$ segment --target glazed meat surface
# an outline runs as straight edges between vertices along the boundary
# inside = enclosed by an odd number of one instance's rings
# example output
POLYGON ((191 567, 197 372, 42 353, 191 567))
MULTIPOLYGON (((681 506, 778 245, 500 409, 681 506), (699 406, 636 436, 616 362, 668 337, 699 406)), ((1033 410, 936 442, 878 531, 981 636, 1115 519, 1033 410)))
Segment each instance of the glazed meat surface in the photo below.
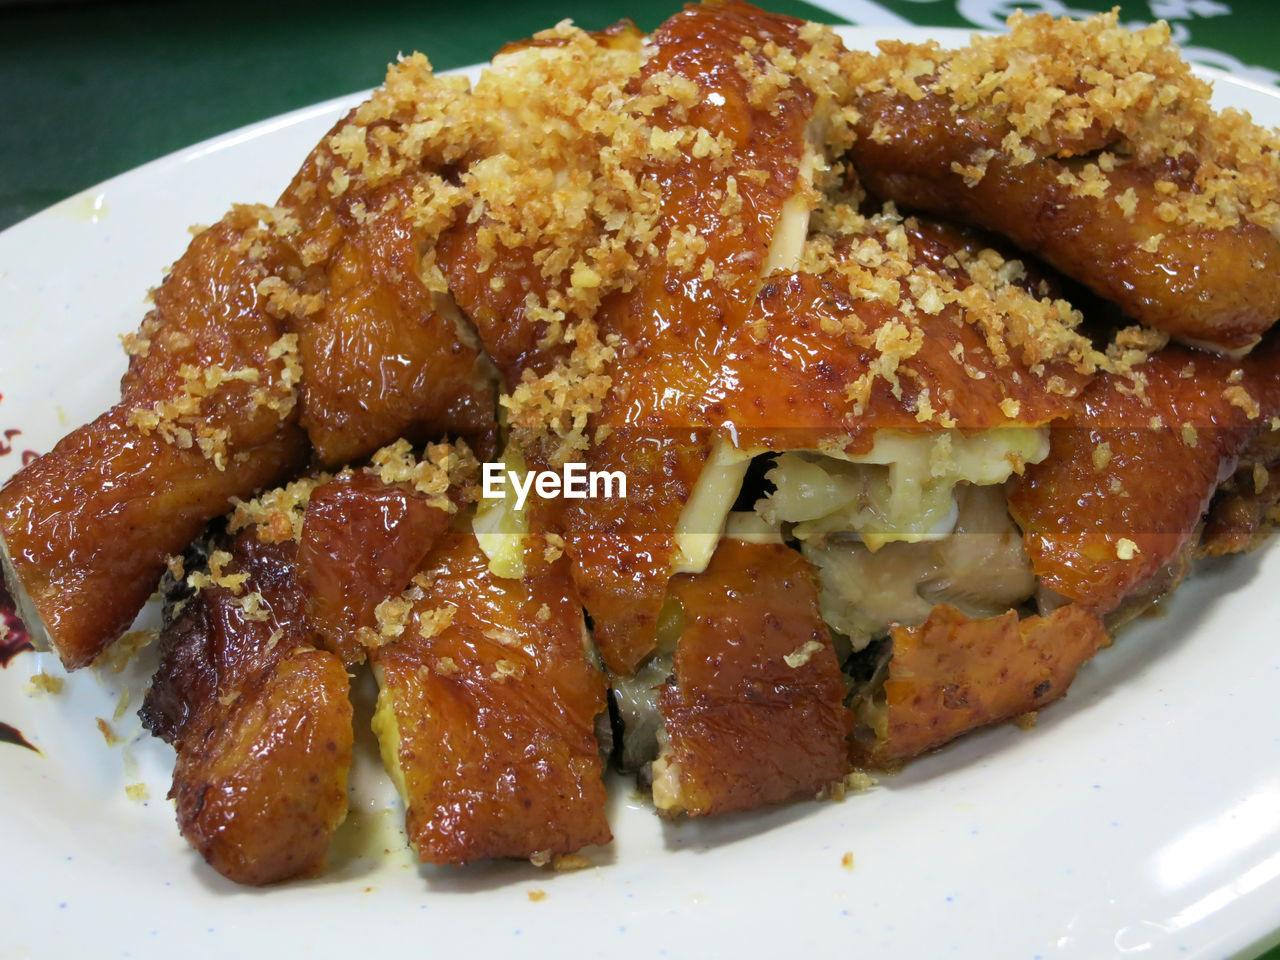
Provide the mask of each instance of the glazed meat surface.
POLYGON ((564 531, 575 580, 594 623, 596 642, 609 669, 627 674, 652 650, 666 583, 677 563, 675 527, 710 452, 710 438, 694 408, 714 368, 705 362, 722 330, 736 328, 749 308, 766 262, 783 206, 797 189, 815 95, 796 78, 783 76, 767 103, 752 92, 753 72, 766 77, 771 64, 761 52, 745 51, 751 66, 744 70, 730 66, 744 51, 744 37, 760 47, 770 44, 796 55, 803 53, 799 20, 765 14, 739 3, 721 8, 691 8, 667 21, 652 36, 657 51, 645 64, 633 85, 684 82, 690 93, 651 116, 655 133, 679 137, 689 128, 716 142, 715 149, 655 153, 640 175, 656 183, 661 213, 654 224, 656 249, 634 289, 603 304, 596 321, 605 337, 617 337, 616 357, 611 365, 612 390, 588 425, 598 436, 583 458, 591 470, 623 470, 629 478, 629 497, 581 505, 569 503, 553 524, 564 531))
MULTIPOLYGON (((402 436, 416 443, 442 436, 462 436, 483 451, 492 450, 494 395, 487 365, 477 350, 474 337, 446 295, 430 291, 420 276, 420 251, 424 243, 423 230, 413 223, 413 193, 434 188, 421 177, 404 177, 366 192, 351 187, 330 204, 336 229, 301 233, 302 245, 332 243, 322 279, 304 278, 299 287, 319 286, 315 312, 292 320, 298 331, 304 378, 301 420, 320 460, 331 467, 357 459, 402 436)), ((308 204, 300 202, 298 216, 306 217, 308 204)), ((327 155, 327 144, 321 144, 320 157, 327 155)), ((300 190, 296 183, 285 199, 300 190)))
POLYGON ((449 521, 448 501, 440 502, 404 482, 389 484, 370 472, 363 471, 340 476, 319 486, 309 497, 298 550, 297 577, 306 597, 307 622, 321 646, 339 655, 347 665, 364 662, 366 655, 365 632, 375 630, 377 605, 403 592, 438 538, 446 531, 449 521))
POLYGON ((943 744, 970 730, 1036 710, 1063 695, 1083 663, 1110 642, 1098 617, 1077 606, 1062 606, 1046 617, 1019 618, 1013 610, 995 618, 971 619, 949 605, 938 605, 921 625, 892 629, 892 654, 883 688, 884 704, 859 716, 867 725, 851 743, 854 761, 874 768, 891 765, 943 744))
POLYGON ((464 434, 486 449, 492 446, 494 396, 477 349, 461 342, 455 321, 436 312, 432 295, 417 277, 420 233, 409 226, 408 198, 416 184, 398 182, 374 192, 332 199, 335 163, 326 139, 276 207, 236 207, 223 221, 199 234, 155 294, 155 308, 126 344, 132 356, 118 407, 64 439, 57 449, 11 479, 0 494, 0 522, 11 580, 35 631, 43 627, 68 668, 86 665, 122 633, 158 582, 166 555, 179 554, 210 520, 226 511, 232 502, 296 475, 305 462, 307 436, 321 460, 334 464, 367 454, 402 435, 464 434))
POLYGON ((141 711, 145 727, 175 746, 177 757, 171 792, 181 833, 219 873, 239 883, 264 884, 323 871, 331 837, 347 813, 347 777, 353 741, 347 674, 340 659, 311 645, 305 622, 305 604, 294 573, 296 543, 291 539, 270 543, 259 540, 253 525, 232 538, 216 541, 208 572, 192 575, 201 587, 161 635, 162 659, 141 711))
POLYGON ((1249 349, 1280 315, 1280 247, 1275 231, 1280 213, 1280 157, 1274 136, 1237 113, 1212 114, 1207 88, 1167 42, 1167 26, 1159 24, 1135 33, 1116 26, 1115 14, 1082 22, 1054 21, 1047 15, 1012 18, 1010 36, 978 39, 969 47, 947 52, 934 45, 886 44, 880 58, 867 62, 853 102, 860 114, 851 160, 870 191, 901 206, 996 230, 1119 306, 1127 315, 1184 341, 1234 353, 1249 349))
POLYGON ((645 38, 629 21, 592 34, 566 23, 504 48, 475 80, 437 75, 421 53, 397 59, 382 85, 317 143, 274 206, 239 206, 197 236, 165 279, 128 351, 120 402, 0 488, 0 548, 11 593, 71 669, 92 662, 125 630, 167 569, 175 580, 143 722, 178 751, 172 793, 182 834, 224 876, 252 885, 318 873, 345 810, 353 738, 348 686, 367 662, 380 690, 373 725, 420 860, 443 866, 505 856, 544 864, 611 841, 603 776, 608 757, 639 777, 662 815, 700 817, 843 792, 856 765, 890 770, 971 730, 1031 713, 1059 697, 1117 626, 1176 585, 1196 557, 1250 548, 1275 521, 1280 475, 1280 239, 1280 140, 1237 113, 1216 113, 1162 26, 1128 32, 1111 13, 1081 23, 1015 15, 1010 33, 955 50, 888 42, 877 55, 847 52, 833 31, 730 0, 687 7, 645 38), (570 464, 595 477, 586 496, 543 488, 570 464), (486 489, 499 459, 506 493, 486 489))
POLYGON ((606 708, 604 676, 590 660, 581 609, 563 558, 529 571, 523 581, 503 580, 489 573, 487 560, 471 534, 452 534, 440 540, 398 607, 383 616, 385 644, 370 653, 381 691, 375 724, 385 761, 405 800, 408 838, 422 860, 433 863, 465 863, 492 857, 545 859, 609 841, 600 751, 595 736, 596 717, 606 708))
POLYGON ((930 268, 937 254, 954 257, 956 251, 907 232, 914 224, 887 217, 867 221, 858 234, 840 240, 821 259, 822 272, 775 273, 760 292, 744 325, 727 334, 716 355, 720 366, 706 394, 707 413, 733 422, 743 447, 769 449, 825 449, 837 444, 850 453, 866 453, 880 430, 914 431, 945 429, 981 430, 1010 426, 1039 426, 1066 414, 1066 396, 1074 387, 1074 366, 1097 362, 1089 342, 1071 328, 1078 318, 1061 316, 1057 303, 1036 298, 1016 285, 992 278, 990 266, 973 264, 990 286, 973 283, 957 262, 960 281, 930 268), (1027 328, 1007 331, 1010 341, 1019 335, 1026 348, 1009 350, 1003 335, 995 353, 986 331, 1011 327, 1019 319, 1027 328), (866 298, 862 291, 870 285, 893 290, 893 297, 866 298), (1027 353, 1041 366, 1033 374, 1027 353), (873 270, 861 265, 867 258, 877 263, 873 270))
POLYGON ((1010 510, 1022 529, 1027 552, 1042 586, 1104 615, 1172 562, 1187 544, 1220 482, 1231 474, 1248 437, 1264 424, 1259 403, 1232 362, 1171 345, 1134 368, 1131 375, 1101 374, 1077 400, 1073 414, 1054 432, 1049 457, 1029 467, 1010 495, 1010 510))
POLYGON ((293 476, 305 463, 307 441, 295 422, 296 343, 270 314, 256 286, 289 258, 250 208, 237 208, 225 220, 200 234, 155 295, 155 308, 144 323, 141 336, 128 341, 133 355, 122 385, 122 401, 105 415, 68 435, 49 453, 18 472, 0 491, 0 533, 6 554, 6 575, 33 635, 43 632, 68 669, 86 666, 126 630, 161 577, 167 556, 180 554, 210 520, 228 511, 232 499, 293 476), (262 248, 259 260, 245 257, 254 243, 262 248))
POLYGON ((821 618, 811 568, 799 554, 780 544, 756 544, 727 538, 721 542, 706 572, 673 578, 670 591, 681 607, 682 628, 675 652, 673 678, 658 696, 667 742, 652 769, 655 806, 664 814, 708 815, 755 808, 801 797, 815 797, 848 773, 845 743, 852 720, 843 703, 845 689, 829 633, 821 618))

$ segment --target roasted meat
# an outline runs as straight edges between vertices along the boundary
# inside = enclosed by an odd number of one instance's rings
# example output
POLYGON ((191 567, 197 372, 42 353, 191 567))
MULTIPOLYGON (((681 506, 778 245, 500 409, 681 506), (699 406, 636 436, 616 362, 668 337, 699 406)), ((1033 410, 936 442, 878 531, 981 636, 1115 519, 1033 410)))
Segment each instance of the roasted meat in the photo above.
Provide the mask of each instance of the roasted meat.
POLYGON ((348 681, 368 662, 380 688, 374 726, 419 858, 437 865, 508 856, 544 863, 611 840, 602 775, 608 757, 640 777, 663 815, 700 817, 844 791, 853 765, 890 768, 980 726, 1022 716, 1058 698, 1117 626, 1176 585, 1199 553, 1221 554, 1252 546, 1273 519, 1280 483, 1280 336, 1264 336, 1280 311, 1280 140, 1237 113, 1217 114, 1161 25, 1130 33, 1110 13, 1081 23, 1015 15, 1011 33, 955 49, 887 43, 877 55, 847 52, 832 31, 731 0, 712 0, 676 14, 646 38, 628 21, 592 34, 564 24, 503 48, 477 80, 436 75, 420 53, 398 59, 381 87, 330 129, 273 206, 239 207, 198 235, 161 286, 130 352, 119 404, 16 475, 0 492, 0 539, 10 591, 71 668, 91 662, 125 629, 167 568, 175 582, 144 723, 178 750, 172 794, 183 834, 226 877, 256 884, 317 872, 344 812, 352 739, 348 681))
POLYGON ((177 757, 170 796, 175 802, 179 827, 186 838, 217 871, 237 883, 264 884, 323 871, 331 837, 347 813, 347 778, 353 740, 347 673, 339 657, 313 646, 306 625, 306 604, 295 575, 296 540, 278 535, 282 524, 250 524, 238 534, 216 538, 206 571, 194 571, 188 582, 197 588, 161 635, 162 659, 141 711, 145 727, 174 745, 177 757))
POLYGON ((810 123, 823 124, 815 116, 816 91, 799 76, 778 71, 766 52, 802 59, 811 44, 800 37, 802 23, 731 2, 723 6, 690 8, 666 21, 651 37, 654 50, 630 85, 634 91, 661 90, 672 98, 650 116, 652 149, 635 174, 653 190, 652 240, 635 286, 602 303, 596 321, 606 343, 616 344, 609 374, 613 388, 586 425, 594 441, 581 455, 590 470, 622 470, 630 479, 629 498, 563 506, 548 523, 564 534, 576 584, 595 626, 595 636, 606 664, 615 672, 630 673, 654 647, 657 618, 669 576, 683 565, 675 530, 711 451, 711 436, 696 407, 716 369, 708 361, 722 332, 742 324, 766 270, 794 262, 812 203, 810 123), (793 240, 782 225, 786 204, 799 202, 800 227, 793 240))
POLYGON ((1162 23, 1134 32, 1118 26, 1115 13, 1080 22, 1014 15, 1009 36, 976 38, 969 47, 949 52, 933 44, 886 43, 880 56, 863 61, 853 102, 860 114, 851 159, 870 192, 901 207, 993 229, 1119 306, 1127 315, 1181 340, 1228 352, 1247 351, 1280 316, 1280 243, 1274 233, 1280 211, 1280 141, 1237 112, 1214 113, 1208 105, 1209 84, 1197 78, 1168 41, 1168 26, 1162 23))
POLYGON ((373 467, 357 472, 345 472, 316 488, 308 499, 297 555, 297 578, 306 598, 308 626, 321 646, 339 655, 348 666, 363 662, 376 627, 378 606, 403 592, 438 538, 446 531, 456 503, 449 497, 450 474, 470 458, 465 446, 458 452, 445 445, 433 445, 423 460, 414 459, 405 441, 375 453, 373 467))
POLYGON ((661 813, 699 816, 751 809, 800 797, 814 797, 841 780, 848 772, 845 743, 853 720, 843 704, 845 689, 828 629, 821 619, 811 567, 799 554, 781 544, 749 543, 726 537, 703 573, 678 576, 671 581, 671 592, 679 607, 681 623, 671 679, 657 698, 664 722, 661 750, 652 770, 653 800, 661 813))
POLYGON ((1048 458, 1029 467, 1010 495, 1011 512, 1023 531, 1026 548, 1043 589, 1105 615, 1172 562, 1189 542, 1220 482, 1232 474, 1241 451, 1262 423, 1261 410, 1235 363, 1177 346, 1168 346, 1125 373, 1101 373, 1075 401, 1073 413, 1055 430, 1048 458))
POLYGON ((0 491, 0 529, 7 581, 33 636, 49 643, 69 669, 86 666, 126 630, 161 577, 168 556, 180 554, 209 521, 229 510, 232 500, 289 478, 305 464, 307 440, 296 424, 297 342, 270 313, 258 285, 290 261, 289 253, 261 223, 254 208, 237 208, 221 222, 199 234, 158 291, 140 336, 127 340, 132 356, 119 404, 93 422, 70 433, 50 452, 18 472, 0 491))
POLYGON ((1098 617, 1079 606, 1062 606, 1046 617, 1019 618, 1014 610, 994 618, 970 619, 950 605, 940 605, 918 626, 894 628, 887 676, 883 681, 883 700, 868 699, 859 711, 860 725, 851 746, 855 761, 873 767, 891 765, 952 740, 967 731, 1033 711, 1065 694, 1079 667, 1110 641, 1098 617))
POLYGON ((564 558, 531 562, 523 580, 505 580, 492 575, 474 536, 462 532, 443 537, 426 560, 409 591, 386 609, 380 622, 383 644, 369 654, 381 689, 375 725, 385 761, 405 801, 408 838, 422 860, 433 863, 464 863, 491 857, 529 858, 540 862, 610 840, 596 721, 606 706, 604 677, 592 660, 589 637, 564 558))
POLYGON ((432 184, 404 179, 369 190, 336 191, 341 169, 326 138, 276 207, 236 207, 223 221, 199 234, 155 294, 155 308, 126 345, 132 355, 119 405, 12 478, 0 493, 0 526, 7 574, 33 630, 45 636, 69 668, 84 666, 122 634, 160 578, 166 556, 180 553, 209 521, 227 510, 233 497, 246 497, 297 474, 305 461, 307 436, 324 463, 344 463, 405 435, 419 439, 445 432, 462 434, 486 449, 492 446, 494 397, 481 356, 455 318, 417 275, 422 229, 412 223, 410 196, 432 184))

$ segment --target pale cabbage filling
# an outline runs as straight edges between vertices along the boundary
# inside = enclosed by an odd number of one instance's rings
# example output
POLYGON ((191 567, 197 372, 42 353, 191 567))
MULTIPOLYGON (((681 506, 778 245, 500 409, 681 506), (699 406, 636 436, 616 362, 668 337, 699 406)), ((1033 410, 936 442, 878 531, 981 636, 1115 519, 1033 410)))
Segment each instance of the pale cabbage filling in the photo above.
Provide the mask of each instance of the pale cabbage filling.
POLYGON ((879 430, 869 451, 859 454, 798 452, 782 454, 768 476, 777 490, 756 507, 771 524, 790 524, 790 536, 803 542, 836 534, 856 534, 872 552, 893 541, 916 542, 948 535, 957 521, 956 485, 962 482, 978 486, 1000 484, 1029 463, 1040 462, 1049 452, 1048 429, 1012 426, 965 434, 955 430, 921 433, 879 430))
POLYGON ((950 603, 973 618, 995 616, 1023 602, 1034 593, 1035 579, 1019 533, 1008 514, 1004 482, 1048 454, 1049 440, 1046 428, 1004 427, 965 435, 955 430, 923 434, 881 431, 869 451, 862 455, 783 453, 767 476, 777 489, 756 505, 761 517, 800 542, 802 553, 814 564, 819 578, 822 615, 833 631, 848 638, 855 652, 896 624, 921 624, 936 603, 950 603))

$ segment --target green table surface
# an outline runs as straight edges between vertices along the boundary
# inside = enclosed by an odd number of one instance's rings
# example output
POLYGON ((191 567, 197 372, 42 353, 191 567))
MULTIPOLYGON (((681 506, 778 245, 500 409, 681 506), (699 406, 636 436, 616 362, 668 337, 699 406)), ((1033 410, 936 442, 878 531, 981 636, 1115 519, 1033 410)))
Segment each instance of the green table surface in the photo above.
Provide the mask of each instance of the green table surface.
MULTIPOLYGON (((401 52, 424 51, 439 70, 486 60, 503 43, 570 17, 582 27, 599 28, 627 15, 648 30, 679 8, 679 0, 629 0, 622 4, 585 0, 431 2, 396 0, 355 5, 335 0, 273 3, 251 0, 192 3, 131 0, 124 2, 0 4, 0 83, 7 121, 0 129, 0 230, 98 182, 187 145, 278 113, 379 84, 387 63, 401 52)), ((1280 84, 1280 5, 1267 0, 1150 0, 1120 4, 1125 23, 1165 18, 1194 59, 1235 70, 1266 86, 1280 84)), ((1110 2, 1042 0, 823 0, 821 9, 800 0, 768 0, 772 9, 829 22, 984 27, 1014 8, 1080 13, 1111 8, 1110 2)), ((1279 945, 1265 954, 1264 960, 1280 960, 1279 945)), ((1242 956, 1255 957, 1260 945, 1242 956)))

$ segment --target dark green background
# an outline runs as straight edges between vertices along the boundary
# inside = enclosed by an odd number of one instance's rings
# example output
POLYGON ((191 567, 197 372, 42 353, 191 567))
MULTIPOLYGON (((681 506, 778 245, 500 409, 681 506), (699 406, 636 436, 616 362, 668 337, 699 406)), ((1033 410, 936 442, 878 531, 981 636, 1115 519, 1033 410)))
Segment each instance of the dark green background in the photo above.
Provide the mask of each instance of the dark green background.
MULTIPOLYGON (((679 0, 630 0, 620 5, 591 0, 538 0, 528 4, 474 0, 444 4, 391 0, 369 3, 325 1, 275 3, 240 0, 194 3, 133 0, 126 2, 16 4, 0 6, 0 84, 4 108, 0 134, 0 229, 112 175, 200 140, 308 104, 376 85, 396 53, 423 50, 439 70, 486 60, 502 42, 527 35, 568 16, 586 28, 602 27, 627 14, 648 30, 680 7, 679 0)), ((1194 43, 1227 51, 1247 63, 1280 69, 1280 3, 1231 0, 1232 16, 1189 19, 1194 43)), ((950 2, 880 1, 882 5, 914 23, 966 27, 950 2)), ((772 9, 831 22, 836 18, 797 0, 767 0, 772 9)), ((1144 2, 1123 4, 1124 19, 1148 19, 1151 8, 1144 2)), ((1072 7, 1102 10, 1111 3, 1072 0, 1072 7)), ((1278 947, 1265 960, 1280 960, 1278 947)))
MULTIPOLYGON (((216 134, 302 106, 377 85, 396 54, 422 50, 440 70, 487 60, 502 42, 523 37, 567 17, 587 28, 601 28, 626 15, 648 30, 681 7, 679 0, 631 0, 621 5, 589 0, 545 0, 521 5, 473 0, 445 4, 391 0, 365 3, 331 0, 274 3, 249 0, 197 3, 129 2, 34 4, 0 8, 0 90, 6 102, 0 133, 0 229, 110 176, 216 134)), ((771 8, 812 18, 823 14, 799 0, 776 0, 771 8)))
MULTIPOLYGON (((179 148, 262 118, 378 84, 386 63, 402 51, 423 50, 440 70, 485 60, 498 45, 569 17, 588 28, 603 26, 626 14, 648 29, 679 8, 679 0, 629 0, 618 4, 589 0, 537 0, 526 4, 473 0, 445 4, 405 0, 359 3, 313 0, 307 3, 240 0, 195 3, 136 0, 128 2, 0 4, 0 84, 5 108, 0 133, 0 229, 104 179, 179 148)), ((1188 20, 1196 44, 1221 48, 1248 62, 1280 68, 1280 4, 1231 0, 1232 16, 1188 20)), ((916 23, 964 26, 951 1, 881 0, 881 5, 916 23)), ((835 19, 798 0, 772 0, 773 9, 830 21, 835 19)), ((1125 19, 1150 18, 1148 2, 1127 2, 1121 9, 1125 19)), ((1072 7, 1103 9, 1111 5, 1103 0, 1072 0, 1072 7)))

